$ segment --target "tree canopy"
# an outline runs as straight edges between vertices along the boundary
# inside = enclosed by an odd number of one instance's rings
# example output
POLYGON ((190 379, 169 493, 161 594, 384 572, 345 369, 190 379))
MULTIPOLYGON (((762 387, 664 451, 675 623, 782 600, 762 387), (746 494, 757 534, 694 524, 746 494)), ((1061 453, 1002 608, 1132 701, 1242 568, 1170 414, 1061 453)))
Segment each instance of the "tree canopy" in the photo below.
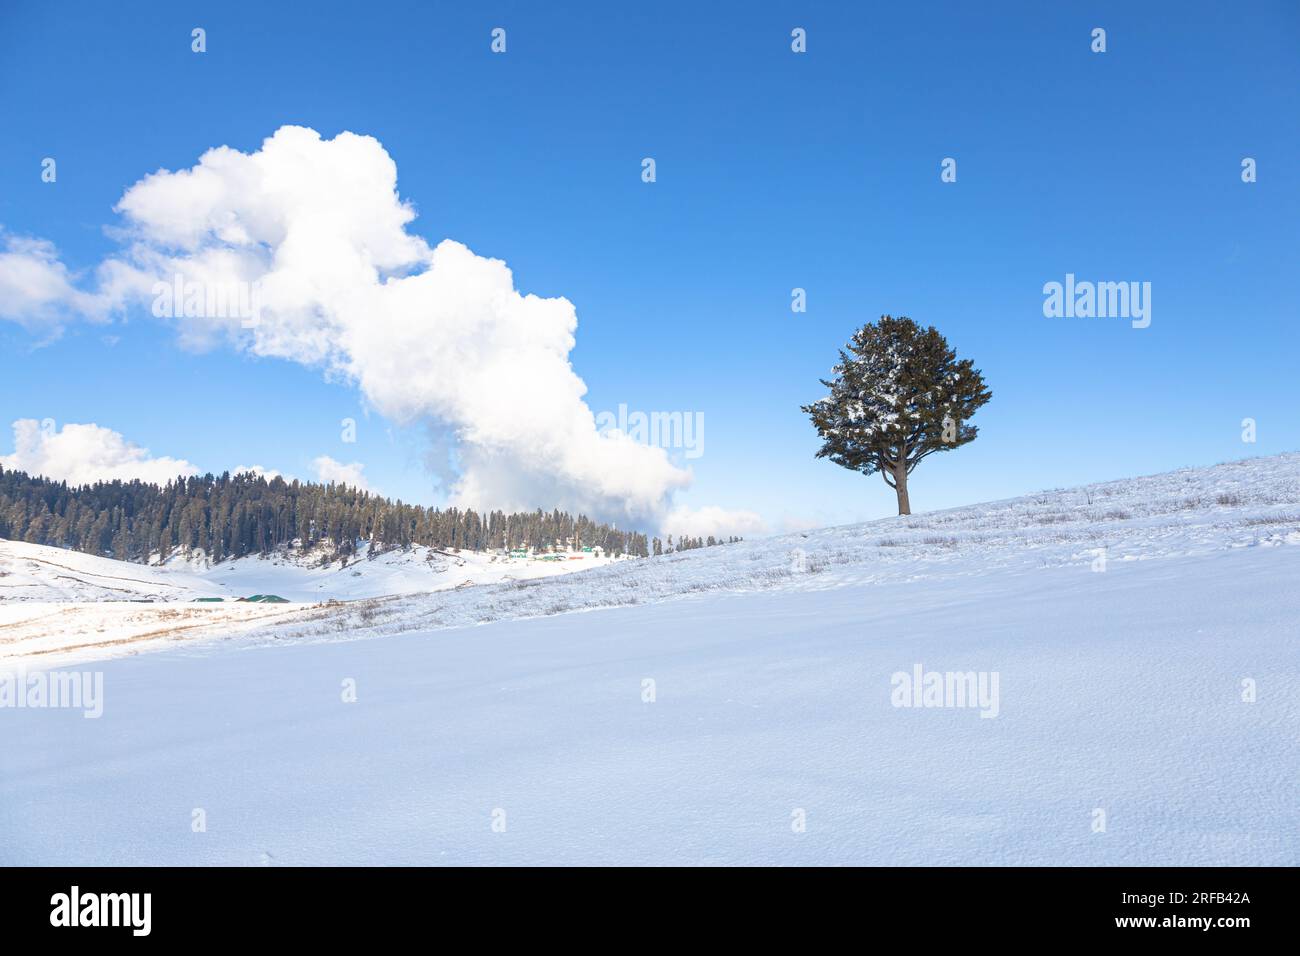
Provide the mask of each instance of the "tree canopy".
POLYGON ((864 325, 841 350, 830 380, 821 380, 830 394, 803 407, 824 442, 816 456, 868 475, 879 471, 888 485, 898 493, 900 514, 910 513, 906 476, 927 456, 973 442, 979 431, 969 420, 991 397, 980 372, 969 359, 960 360, 935 327, 922 328, 909 318, 884 315, 878 322, 864 325))

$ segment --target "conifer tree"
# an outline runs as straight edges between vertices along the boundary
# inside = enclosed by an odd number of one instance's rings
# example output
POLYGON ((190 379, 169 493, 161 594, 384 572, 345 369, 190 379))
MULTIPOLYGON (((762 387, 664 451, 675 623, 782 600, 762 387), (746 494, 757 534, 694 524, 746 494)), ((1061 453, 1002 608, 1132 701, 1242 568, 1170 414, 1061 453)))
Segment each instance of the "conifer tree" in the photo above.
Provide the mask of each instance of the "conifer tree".
POLYGON ((879 472, 887 485, 896 490, 900 516, 911 513, 907 479, 920 461, 934 453, 950 450, 975 440, 979 429, 968 423, 975 412, 992 398, 980 372, 969 359, 959 360, 945 339, 933 326, 923 329, 909 318, 884 316, 876 323, 865 324, 840 351, 840 359, 832 371, 833 379, 821 381, 830 391, 827 396, 802 408, 810 417, 824 443, 816 456, 868 475, 879 472))

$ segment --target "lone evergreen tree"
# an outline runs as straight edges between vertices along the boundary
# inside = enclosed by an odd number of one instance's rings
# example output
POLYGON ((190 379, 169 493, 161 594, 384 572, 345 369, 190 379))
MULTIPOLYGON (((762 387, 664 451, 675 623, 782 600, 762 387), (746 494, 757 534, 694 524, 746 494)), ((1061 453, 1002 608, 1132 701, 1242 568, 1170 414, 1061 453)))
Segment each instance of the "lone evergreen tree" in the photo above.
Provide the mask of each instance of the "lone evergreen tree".
POLYGON ((959 360, 935 327, 922 328, 909 318, 884 315, 877 323, 864 325, 840 351, 840 360, 833 368, 834 379, 821 381, 831 391, 826 397, 803 407, 824 442, 816 456, 868 475, 879 471, 887 484, 897 492, 899 515, 911 514, 907 478, 920 461, 933 453, 950 450, 974 440, 979 430, 968 421, 991 397, 980 372, 969 359, 959 360))

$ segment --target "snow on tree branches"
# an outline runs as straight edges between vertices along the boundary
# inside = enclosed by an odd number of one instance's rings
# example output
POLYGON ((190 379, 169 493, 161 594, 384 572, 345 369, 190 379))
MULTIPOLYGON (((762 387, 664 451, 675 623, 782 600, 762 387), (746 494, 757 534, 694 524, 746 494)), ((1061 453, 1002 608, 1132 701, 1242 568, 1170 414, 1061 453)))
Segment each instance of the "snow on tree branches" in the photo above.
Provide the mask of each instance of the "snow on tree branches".
POLYGON ((824 442, 816 456, 868 475, 879 471, 887 484, 896 490, 900 515, 911 513, 906 480, 918 463, 933 453, 950 450, 974 440, 979 430, 968 421, 991 397, 980 372, 969 359, 959 360, 935 327, 922 328, 909 318, 884 315, 877 323, 864 325, 840 351, 840 361, 832 368, 833 379, 821 381, 831 392, 824 398, 803 407, 824 442))

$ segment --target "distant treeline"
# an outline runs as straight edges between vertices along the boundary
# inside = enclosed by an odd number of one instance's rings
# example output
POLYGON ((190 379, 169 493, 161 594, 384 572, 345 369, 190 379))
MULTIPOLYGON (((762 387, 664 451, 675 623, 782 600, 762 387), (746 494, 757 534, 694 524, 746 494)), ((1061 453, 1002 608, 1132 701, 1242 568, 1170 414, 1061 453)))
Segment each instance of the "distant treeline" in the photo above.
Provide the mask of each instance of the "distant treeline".
MULTIPOLYGON (((372 551, 417 545, 474 550, 600 546, 610 555, 648 556, 652 545, 645 535, 559 511, 511 513, 417 507, 341 485, 267 479, 250 473, 180 477, 162 487, 136 480, 104 482, 79 487, 0 468, 0 537, 143 563, 153 555, 200 549, 215 562, 296 547, 309 550, 321 547, 329 559, 352 556, 363 543, 371 543, 372 551)), ((687 538, 678 547, 699 546, 703 541, 687 538)), ((654 540, 655 553, 661 553, 661 542, 654 540)))

